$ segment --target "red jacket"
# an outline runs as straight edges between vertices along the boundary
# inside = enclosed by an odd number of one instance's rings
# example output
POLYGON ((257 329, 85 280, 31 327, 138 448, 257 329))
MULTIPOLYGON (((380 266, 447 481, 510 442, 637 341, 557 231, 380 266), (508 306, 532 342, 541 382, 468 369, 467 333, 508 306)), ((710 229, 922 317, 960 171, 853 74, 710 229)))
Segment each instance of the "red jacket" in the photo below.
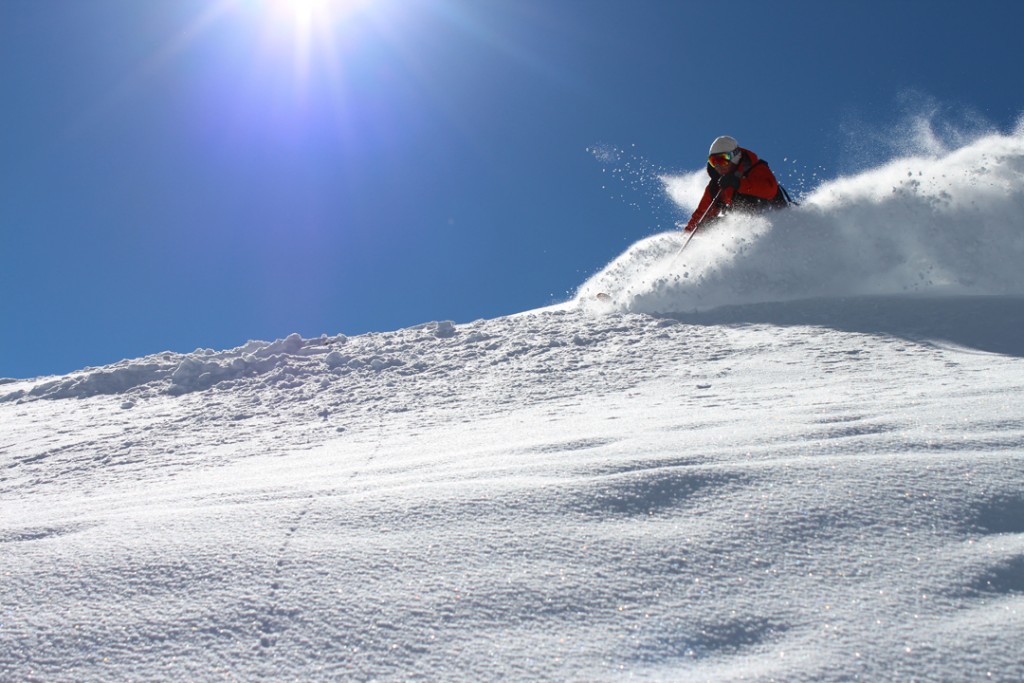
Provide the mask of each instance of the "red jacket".
POLYGON ((709 162, 707 169, 710 179, 699 204, 684 229, 688 232, 694 230, 698 225, 719 216, 725 208, 754 209, 785 205, 785 198, 773 173, 766 162, 762 161, 752 152, 744 148, 740 148, 742 154, 739 165, 735 172, 740 180, 738 191, 731 187, 724 188, 719 196, 719 174, 709 162))

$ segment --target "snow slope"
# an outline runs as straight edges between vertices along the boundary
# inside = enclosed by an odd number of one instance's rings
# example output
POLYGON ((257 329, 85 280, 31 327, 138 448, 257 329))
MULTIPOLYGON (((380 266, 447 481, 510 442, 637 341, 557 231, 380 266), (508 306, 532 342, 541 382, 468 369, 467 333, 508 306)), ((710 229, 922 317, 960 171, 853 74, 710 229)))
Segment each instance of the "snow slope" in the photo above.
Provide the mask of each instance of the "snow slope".
MULTIPOLYGON (((1024 680, 1024 305, 1018 273, 1009 263, 1019 246, 1021 181, 992 196, 993 209, 956 213, 971 203, 956 184, 948 201, 932 201, 934 175, 905 194, 877 190, 894 167, 825 185, 799 210, 760 223, 736 221, 694 241, 683 260, 691 277, 653 276, 678 240, 666 234, 636 246, 581 288, 580 299, 561 308, 460 325, 440 321, 391 333, 253 342, 233 350, 159 354, 64 376, 0 383, 0 680, 707 681, 1024 680), (969 226, 995 266, 970 281, 971 251, 954 249, 969 226), (621 283, 614 305, 594 308, 589 288, 621 283), (787 229, 811 241, 786 268, 787 229), (1005 238, 1001 249, 991 249, 981 236, 1005 238)), ((946 162, 999 147, 990 137, 952 154, 946 162)), ((999 162, 1000 178, 1020 174, 1020 149, 999 162)))

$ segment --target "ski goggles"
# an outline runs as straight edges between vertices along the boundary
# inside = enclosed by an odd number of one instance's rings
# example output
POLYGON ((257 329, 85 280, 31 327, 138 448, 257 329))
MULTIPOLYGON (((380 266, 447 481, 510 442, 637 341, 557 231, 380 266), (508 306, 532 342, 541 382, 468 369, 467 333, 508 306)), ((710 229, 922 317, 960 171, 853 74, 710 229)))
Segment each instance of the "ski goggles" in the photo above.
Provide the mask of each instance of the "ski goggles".
POLYGON ((708 159, 710 164, 713 166, 723 166, 732 163, 737 156, 736 151, 730 152, 711 154, 708 159))

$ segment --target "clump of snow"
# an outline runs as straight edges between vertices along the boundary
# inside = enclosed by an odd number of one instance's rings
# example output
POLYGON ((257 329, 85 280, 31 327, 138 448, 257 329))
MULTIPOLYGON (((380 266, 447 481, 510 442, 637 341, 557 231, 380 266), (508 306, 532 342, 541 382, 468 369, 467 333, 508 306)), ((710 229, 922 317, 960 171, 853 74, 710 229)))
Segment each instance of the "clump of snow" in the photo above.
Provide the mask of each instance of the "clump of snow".
MULTIPOLYGON (((959 149, 932 156, 903 157, 877 169, 827 182, 803 198, 802 206, 761 216, 733 215, 700 231, 681 254, 682 232, 660 233, 634 245, 578 289, 577 300, 590 307, 597 292, 611 293, 613 310, 652 313, 692 312, 721 306, 820 297, 900 294, 1019 295, 1024 293, 1024 228, 1024 133, 989 135, 959 149)), ((666 180, 666 188, 680 205, 688 208, 699 198, 706 176, 701 173, 666 180)))

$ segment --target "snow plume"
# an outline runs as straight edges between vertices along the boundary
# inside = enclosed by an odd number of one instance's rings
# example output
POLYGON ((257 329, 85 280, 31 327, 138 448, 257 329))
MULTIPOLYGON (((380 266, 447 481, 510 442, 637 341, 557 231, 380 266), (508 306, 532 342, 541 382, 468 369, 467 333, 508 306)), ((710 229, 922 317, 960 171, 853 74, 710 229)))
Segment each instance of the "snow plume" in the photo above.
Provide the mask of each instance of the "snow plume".
MULTIPOLYGON (((636 243, 580 287, 576 297, 586 307, 593 305, 596 293, 609 293, 614 310, 648 313, 690 312, 722 306, 809 298, 899 294, 972 295, 1024 295, 1024 128, 1021 124, 1012 135, 989 135, 957 149, 924 156, 905 156, 866 172, 825 182, 802 199, 801 207, 760 216, 733 215, 700 230, 683 252, 684 235, 679 231, 658 234, 636 243)), ((707 176, 702 172, 665 179, 667 193, 689 213, 700 194, 707 176)))
POLYGON ((838 153, 847 172, 861 172, 879 165, 892 158, 922 154, 933 156, 945 155, 954 150, 964 147, 985 136, 1000 132, 998 128, 980 112, 971 108, 946 104, 926 93, 912 89, 899 94, 891 106, 899 115, 893 123, 868 122, 852 113, 839 128, 845 139, 838 153))

